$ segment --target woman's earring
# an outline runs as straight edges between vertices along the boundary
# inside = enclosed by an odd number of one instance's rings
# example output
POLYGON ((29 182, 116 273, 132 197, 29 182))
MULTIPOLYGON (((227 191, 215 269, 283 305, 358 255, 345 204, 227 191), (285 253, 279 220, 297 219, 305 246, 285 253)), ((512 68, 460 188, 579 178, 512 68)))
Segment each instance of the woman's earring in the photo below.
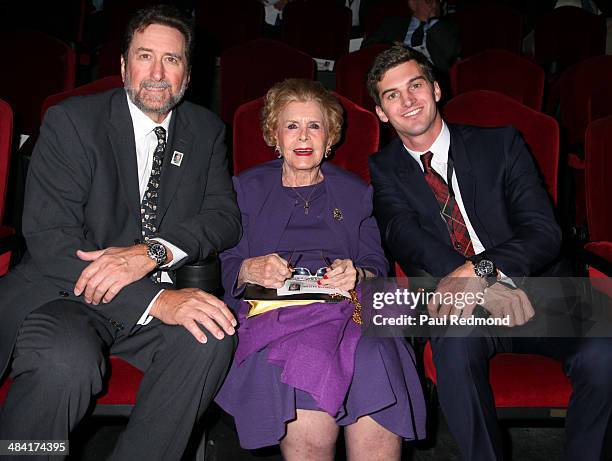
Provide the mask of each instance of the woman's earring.
POLYGON ((329 158, 331 151, 331 147, 327 147, 327 148, 324 154, 324 158, 329 158))
POLYGON ((275 150, 277 154, 277 158, 279 158, 279 159, 283 157, 280 147, 277 144, 275 147, 275 150))

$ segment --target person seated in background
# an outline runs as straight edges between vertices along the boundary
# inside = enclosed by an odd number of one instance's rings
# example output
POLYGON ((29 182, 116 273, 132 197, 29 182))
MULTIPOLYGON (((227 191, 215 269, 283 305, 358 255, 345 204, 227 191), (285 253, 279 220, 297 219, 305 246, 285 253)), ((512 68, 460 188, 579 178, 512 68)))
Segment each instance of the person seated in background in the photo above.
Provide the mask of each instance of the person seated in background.
POLYGON ((449 17, 440 17, 441 9, 440 0, 407 0, 409 8, 412 12, 412 17, 387 17, 375 33, 370 37, 365 38, 362 48, 377 43, 389 43, 402 42, 424 54, 432 63, 437 70, 446 73, 459 56, 461 49, 459 34, 456 24, 449 17))
POLYGON ((240 322, 238 350, 229 374, 216 399, 217 403, 234 417, 242 448, 252 449, 280 443, 284 460, 333 460, 339 426, 346 426, 345 435, 349 459, 400 460, 401 439, 415 440, 424 437, 425 408, 413 352, 403 338, 362 337, 360 327, 354 319, 354 305, 346 300, 334 304, 317 302, 298 307, 277 309, 247 319, 248 303, 242 300, 248 283, 268 288, 280 288, 301 265, 300 272, 324 274, 318 282, 324 287, 352 290, 363 278, 386 275, 388 267, 380 242, 379 231, 372 215, 372 189, 358 177, 325 161, 340 138, 343 117, 341 105, 319 82, 289 78, 270 89, 265 98, 262 126, 266 144, 275 147, 279 158, 247 170, 234 179, 244 231, 238 246, 221 253, 223 283, 226 302, 238 312, 240 322))

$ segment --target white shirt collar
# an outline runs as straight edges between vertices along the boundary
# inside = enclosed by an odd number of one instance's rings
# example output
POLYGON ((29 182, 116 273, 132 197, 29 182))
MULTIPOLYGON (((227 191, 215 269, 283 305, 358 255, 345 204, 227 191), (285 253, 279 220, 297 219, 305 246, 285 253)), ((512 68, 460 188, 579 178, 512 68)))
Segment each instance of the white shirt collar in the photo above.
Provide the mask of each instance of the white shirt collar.
POLYGON ((127 97, 129 111, 132 119, 135 140, 137 141, 144 138, 158 126, 162 126, 166 131, 168 133, 170 121, 172 116, 173 111, 170 111, 163 121, 160 123, 156 123, 137 107, 131 100, 126 90, 126 99, 127 97))
POLYGON ((448 154, 450 146, 450 132, 445 122, 442 119, 442 129, 430 148, 422 152, 411 150, 405 145, 403 146, 423 170, 423 167, 420 158, 421 155, 428 151, 433 153, 432 163, 436 163, 446 165, 448 158, 448 154))

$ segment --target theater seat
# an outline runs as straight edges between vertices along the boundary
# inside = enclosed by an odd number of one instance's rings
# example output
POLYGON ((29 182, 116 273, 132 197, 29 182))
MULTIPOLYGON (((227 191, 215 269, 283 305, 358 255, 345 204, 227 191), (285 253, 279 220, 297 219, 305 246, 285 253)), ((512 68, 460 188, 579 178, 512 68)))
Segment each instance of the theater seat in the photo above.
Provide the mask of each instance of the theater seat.
MULTIPOLYGON (((570 381, 565 375, 560 362, 540 355, 503 353, 495 355, 490 361, 489 380, 492 388, 498 416, 504 418, 526 418, 564 417, 572 389, 570 381)), ((436 371, 433 361, 431 346, 428 341, 425 347, 424 354, 424 361, 425 375, 434 385, 437 381, 436 371)))
POLYGON ((11 257, 11 249, 14 245, 13 240, 15 232, 13 228, 2 225, 4 215, 9 173, 10 162, 12 141, 13 119, 13 114, 11 108, 7 103, 0 99, 0 276, 4 275, 8 270, 11 257))
POLYGON ((456 62, 450 69, 450 82, 453 96, 472 90, 488 90, 500 92, 537 111, 542 109, 545 75, 543 70, 536 64, 514 53, 496 48, 495 50, 486 50, 456 62))

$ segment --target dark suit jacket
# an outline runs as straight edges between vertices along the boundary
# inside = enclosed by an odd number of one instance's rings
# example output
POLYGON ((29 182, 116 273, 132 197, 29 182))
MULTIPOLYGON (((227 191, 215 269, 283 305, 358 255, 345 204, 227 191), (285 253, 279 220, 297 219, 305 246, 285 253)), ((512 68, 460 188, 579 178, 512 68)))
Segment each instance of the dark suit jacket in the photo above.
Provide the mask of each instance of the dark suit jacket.
MULTIPOLYGON (((281 238, 288 223, 295 206, 294 200, 283 191, 281 177, 282 160, 275 160, 249 169, 233 179, 242 216, 244 232, 239 244, 235 247, 221 254, 223 282, 226 293, 226 302, 234 307, 242 292, 235 289, 235 282, 241 265, 244 259, 276 252, 281 238)), ((386 276, 388 267, 381 247, 379 230, 372 215, 372 188, 355 175, 328 163, 323 163, 322 170, 325 177, 326 207, 325 224, 336 233, 335 238, 342 243, 342 250, 346 258, 352 259, 355 265, 371 271, 376 275, 386 276), (333 214, 334 207, 342 211, 342 220, 334 219, 333 214)))
MULTIPOLYGON (((534 163, 519 133, 513 127, 495 128, 482 128, 449 124, 451 139, 450 146, 462 199, 469 219, 486 250, 486 254, 507 276, 516 277, 534 275, 546 268, 559 254, 561 233, 555 221, 551 204, 534 163)), ((385 241, 393 255, 403 268, 418 267, 437 277, 443 277, 465 262, 464 258, 453 249, 445 222, 441 219, 437 201, 425 180, 422 170, 397 137, 385 149, 370 157, 370 169, 374 192, 374 210, 385 241)))
MULTIPOLYGON (((37 307, 56 299, 83 300, 73 295, 74 284, 87 264, 75 255, 77 249, 92 250, 115 246, 130 246, 140 237, 140 203, 133 127, 124 89, 118 89, 96 95, 72 98, 50 109, 47 113, 30 164, 27 181, 23 225, 28 251, 22 263, 0 280, 0 370, 4 370, 11 354, 17 331, 24 318, 37 307)), ((228 172, 223 123, 206 109, 184 101, 173 112, 162 172, 157 225, 159 236, 183 250, 189 257, 180 264, 197 260, 236 244, 240 234, 239 213, 228 172), (176 150, 184 154, 180 168, 171 164, 172 153, 176 150)), ((85 308, 97 309, 118 329, 128 334, 136 330, 136 322, 161 287, 145 277, 124 288, 110 304, 95 306, 84 304, 85 308)))
MULTIPOLYGON (((445 72, 449 69, 459 56, 461 49, 459 34, 456 24, 450 18, 442 18, 427 31, 427 36, 426 45, 432 62, 437 69, 445 72)), ((387 17, 376 32, 372 36, 365 39, 362 48, 377 43, 386 43, 403 42, 407 33, 411 18, 409 17, 387 17)))

